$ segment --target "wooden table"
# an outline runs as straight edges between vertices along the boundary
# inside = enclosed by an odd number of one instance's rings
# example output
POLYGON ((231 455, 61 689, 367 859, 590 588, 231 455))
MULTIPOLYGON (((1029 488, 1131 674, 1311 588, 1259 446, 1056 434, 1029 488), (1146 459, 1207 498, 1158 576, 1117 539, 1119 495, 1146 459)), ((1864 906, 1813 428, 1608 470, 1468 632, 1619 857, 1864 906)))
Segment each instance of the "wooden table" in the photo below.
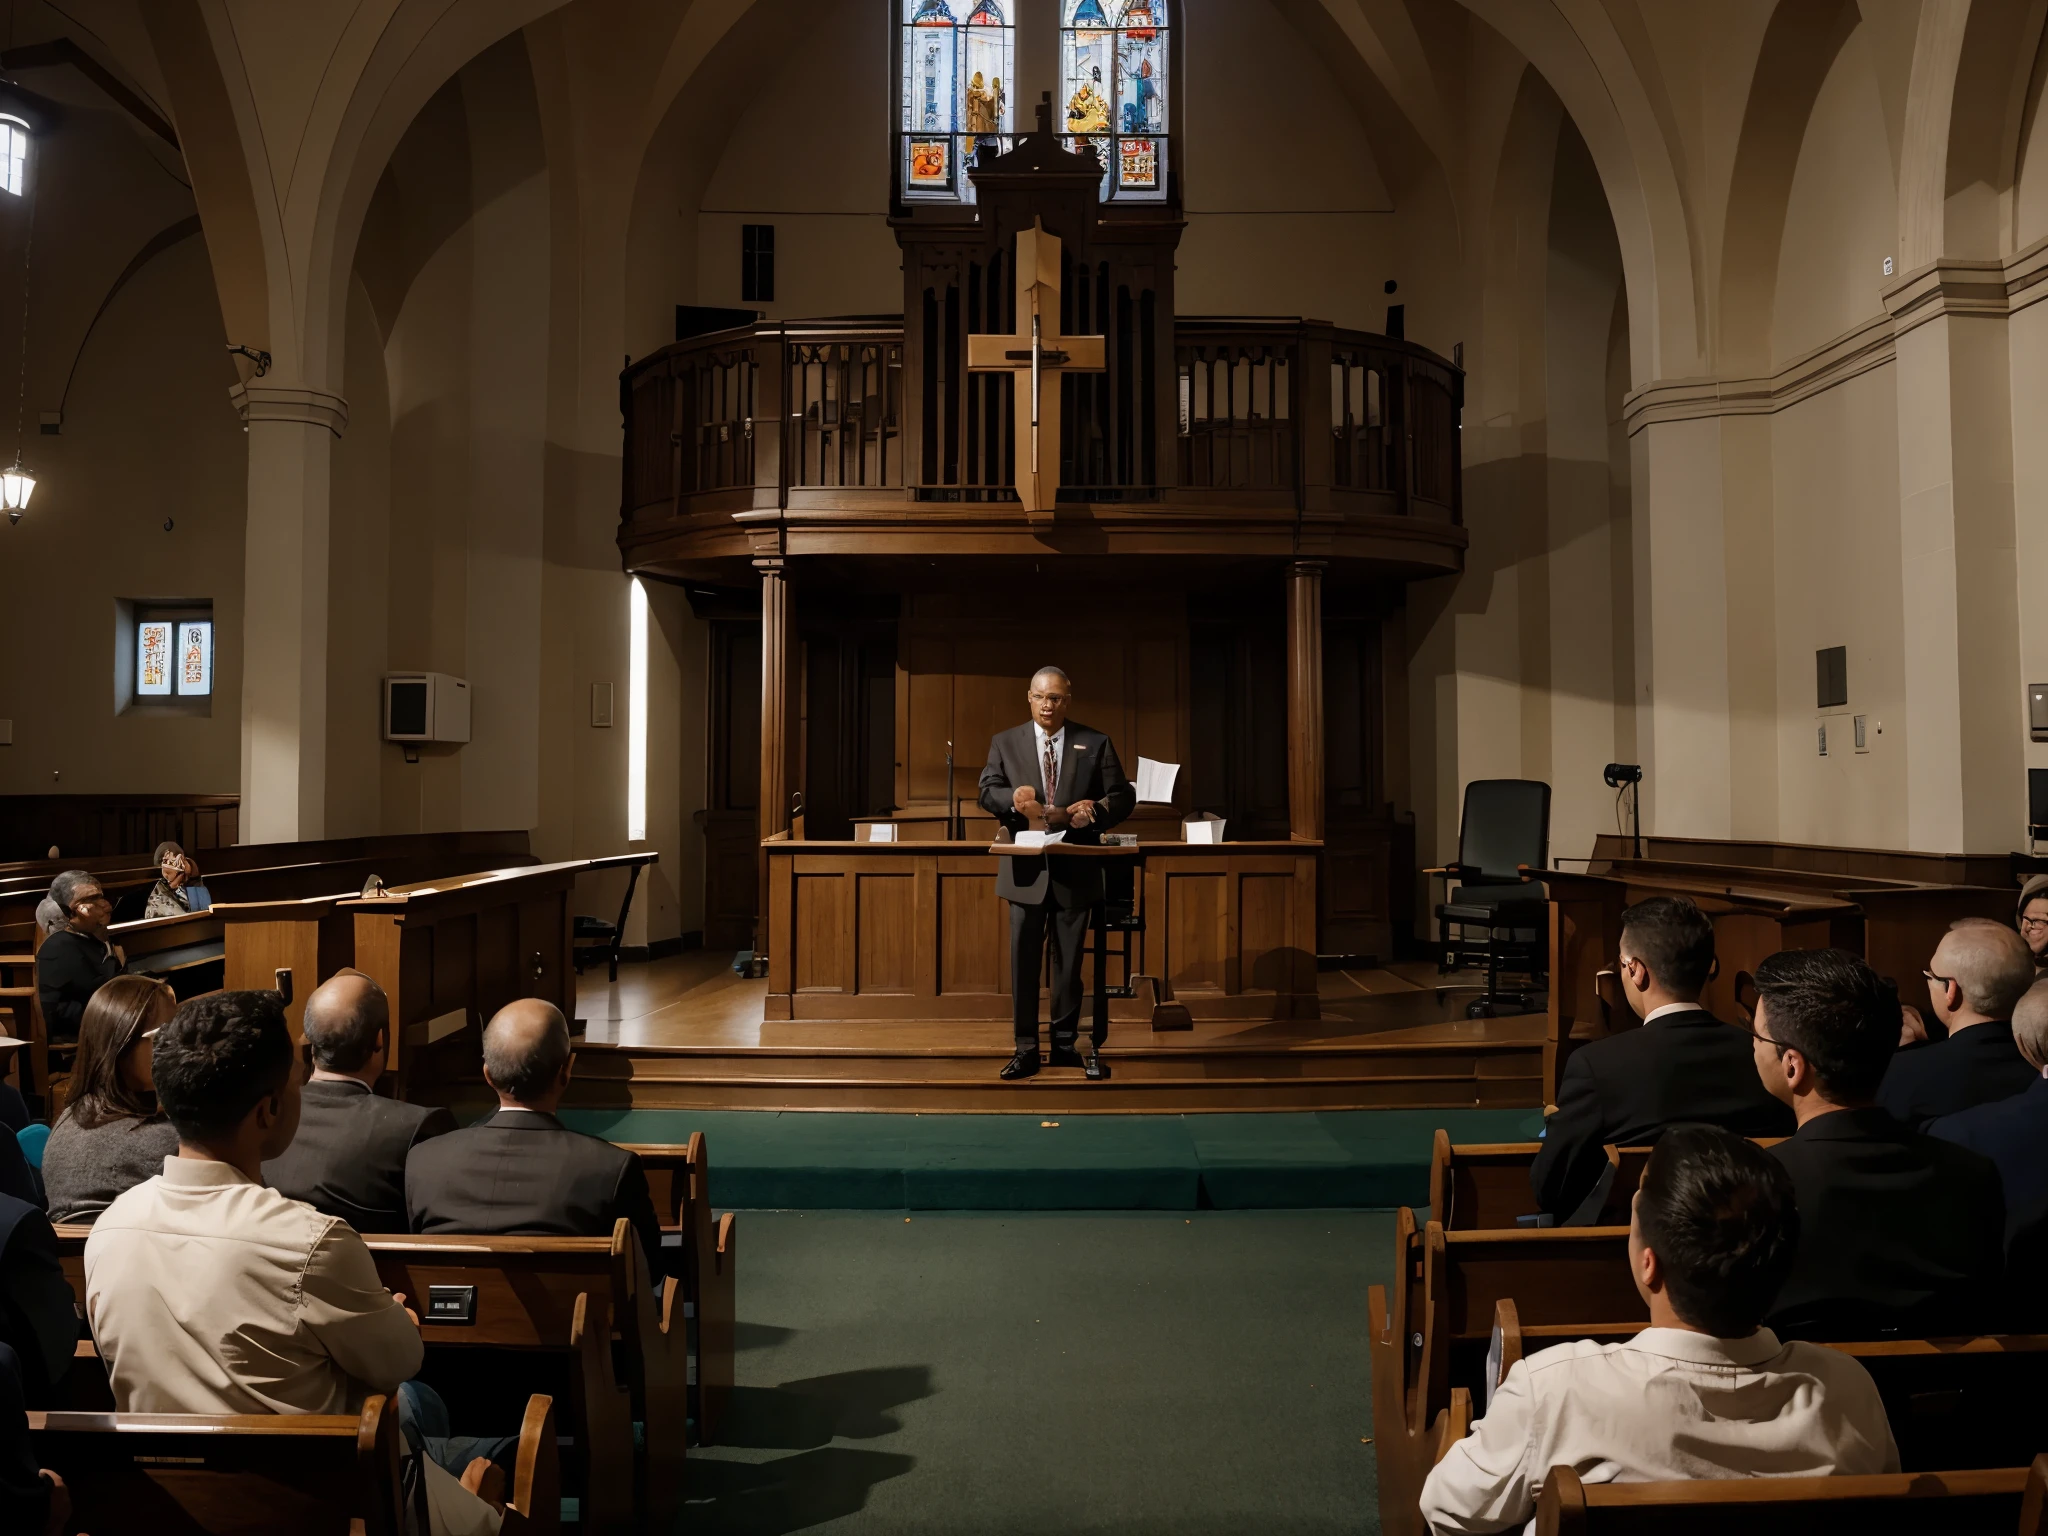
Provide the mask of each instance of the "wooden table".
MULTIPOLYGON (((1012 1014, 1007 913, 995 893, 998 856, 988 843, 800 841, 777 837, 767 842, 768 1020, 1008 1020, 1012 1014)), ((1135 987, 1135 999, 1119 1016, 1146 1021, 1165 1003, 1179 1003, 1198 1021, 1315 1018, 1321 1013, 1316 992, 1317 841, 1198 843, 1142 842, 1135 847, 1144 871, 1136 892, 1144 932, 1134 935, 1128 976, 1111 967, 1111 980, 1135 987)))

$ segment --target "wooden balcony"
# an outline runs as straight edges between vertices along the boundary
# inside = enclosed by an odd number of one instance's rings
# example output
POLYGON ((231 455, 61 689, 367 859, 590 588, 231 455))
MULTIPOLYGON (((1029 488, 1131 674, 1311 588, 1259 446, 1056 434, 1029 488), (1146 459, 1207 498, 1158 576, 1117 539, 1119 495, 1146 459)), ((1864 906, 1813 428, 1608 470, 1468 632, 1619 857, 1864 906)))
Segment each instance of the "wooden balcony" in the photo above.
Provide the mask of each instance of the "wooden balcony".
POLYGON ((619 542, 628 568, 712 580, 735 578, 751 558, 768 556, 911 557, 1074 554, 1313 558, 1367 562, 1389 578, 1456 572, 1463 562, 1459 428, 1464 376, 1453 364, 1414 344, 1306 320, 1182 318, 1173 331, 1173 375, 1160 379, 1141 346, 1113 352, 1107 373, 1063 379, 1062 495, 1054 517, 1029 518, 1015 501, 1011 378, 965 374, 950 343, 909 367, 900 317, 765 323, 677 343, 628 366, 621 379, 625 450, 619 542))

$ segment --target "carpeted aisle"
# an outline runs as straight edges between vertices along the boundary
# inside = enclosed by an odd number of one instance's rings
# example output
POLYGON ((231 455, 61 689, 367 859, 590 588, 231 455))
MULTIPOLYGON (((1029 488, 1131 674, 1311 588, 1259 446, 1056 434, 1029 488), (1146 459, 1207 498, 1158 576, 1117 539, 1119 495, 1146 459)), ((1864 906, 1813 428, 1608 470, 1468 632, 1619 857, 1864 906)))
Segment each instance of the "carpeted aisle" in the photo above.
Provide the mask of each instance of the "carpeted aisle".
POLYGON ((1359 1533, 1376 1529, 1365 1331, 1365 1287, 1385 1278, 1392 1219, 1381 1211, 916 1212, 742 1212, 739 1388, 724 1443, 692 1454, 686 1527, 693 1532, 996 1533, 1359 1533))

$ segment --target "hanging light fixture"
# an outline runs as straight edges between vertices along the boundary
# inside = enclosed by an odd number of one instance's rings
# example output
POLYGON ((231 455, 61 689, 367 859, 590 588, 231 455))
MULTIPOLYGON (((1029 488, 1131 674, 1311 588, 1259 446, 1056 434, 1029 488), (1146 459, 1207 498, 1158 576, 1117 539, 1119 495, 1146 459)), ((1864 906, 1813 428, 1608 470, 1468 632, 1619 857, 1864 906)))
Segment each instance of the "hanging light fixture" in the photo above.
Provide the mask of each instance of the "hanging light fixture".
POLYGON ((22 426, 25 413, 30 261, 32 248, 34 199, 28 196, 25 171, 29 136, 27 123, 11 114, 0 115, 0 191, 27 198, 27 224, 24 235, 23 301, 17 411, 16 453, 12 467, 0 469, 0 506, 6 509, 10 525, 18 525, 36 486, 36 478, 22 464, 22 426))

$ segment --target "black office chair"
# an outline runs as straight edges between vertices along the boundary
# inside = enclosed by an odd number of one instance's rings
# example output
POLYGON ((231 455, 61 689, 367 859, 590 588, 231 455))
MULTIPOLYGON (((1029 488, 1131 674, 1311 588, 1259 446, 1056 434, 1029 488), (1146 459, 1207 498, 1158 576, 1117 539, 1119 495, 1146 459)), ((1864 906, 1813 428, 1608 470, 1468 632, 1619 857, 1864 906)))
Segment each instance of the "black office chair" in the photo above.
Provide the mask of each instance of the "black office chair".
POLYGON ((1458 862, 1428 873, 1446 878, 1445 900, 1434 908, 1439 925, 1440 973, 1450 973, 1475 962, 1485 964, 1488 979, 1483 997, 1468 1008, 1468 1017, 1492 1017, 1501 1002, 1512 1001, 1526 1011, 1547 970, 1548 928, 1547 895, 1538 875, 1546 867, 1551 786, 1538 780, 1497 779, 1471 781, 1464 794, 1458 862), (1529 991, 1503 992, 1498 982, 1503 971, 1528 978, 1529 991))

